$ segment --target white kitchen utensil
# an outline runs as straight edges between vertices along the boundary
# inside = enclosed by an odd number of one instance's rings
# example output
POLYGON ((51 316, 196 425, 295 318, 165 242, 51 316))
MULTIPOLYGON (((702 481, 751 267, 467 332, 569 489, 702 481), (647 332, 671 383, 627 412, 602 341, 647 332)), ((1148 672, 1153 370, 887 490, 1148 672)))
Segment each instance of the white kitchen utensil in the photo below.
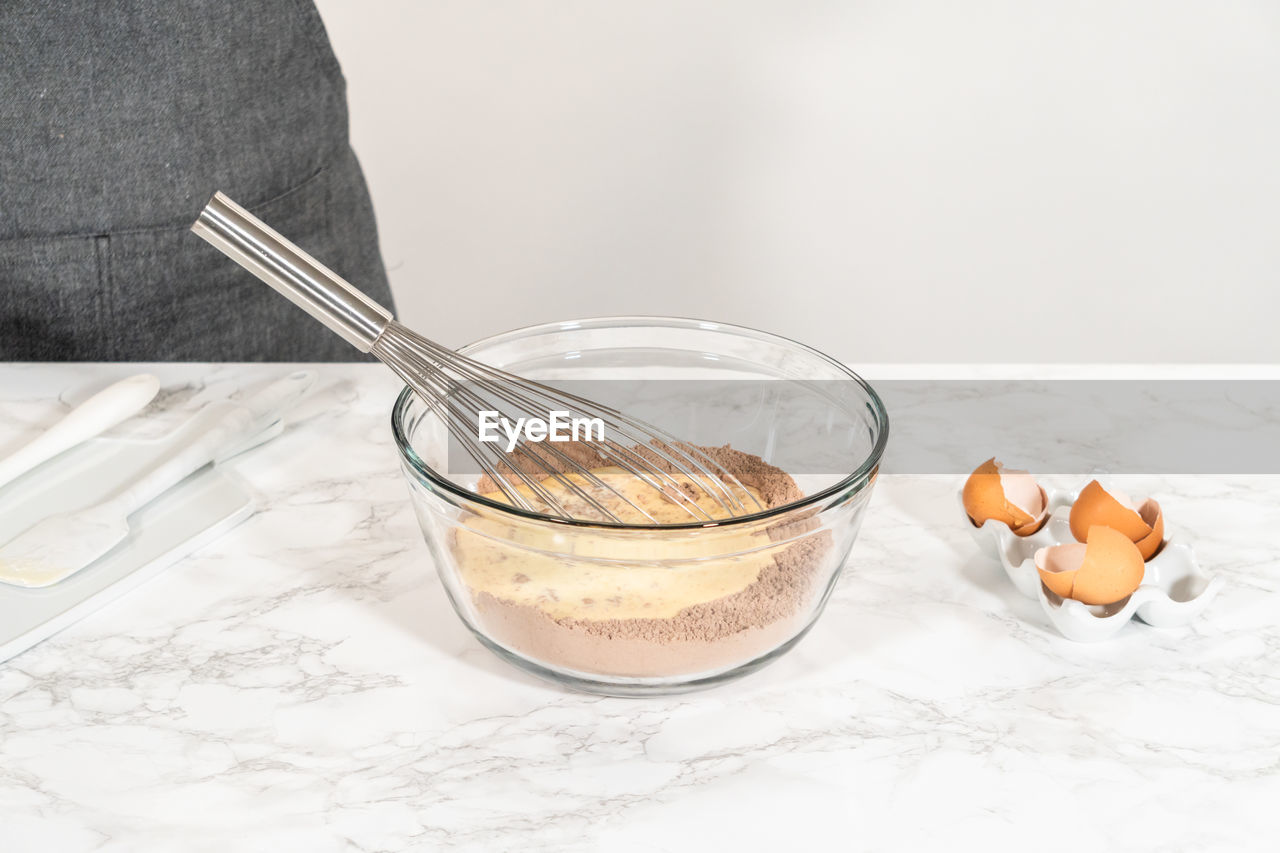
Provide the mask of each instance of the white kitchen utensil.
POLYGON ((153 400, 160 388, 159 380, 152 374, 139 374, 120 381, 99 392, 74 409, 42 434, 8 457, 0 461, 0 487, 4 486, 42 463, 67 450, 97 436, 141 411, 153 400))
POLYGON ((212 461, 243 447, 248 440, 272 428, 282 411, 304 393, 314 380, 314 374, 300 371, 267 387, 244 402, 222 404, 200 413, 183 431, 185 446, 108 500, 78 511, 49 516, 0 548, 0 581, 28 587, 43 587, 59 582, 98 559, 130 534, 129 516, 212 461))

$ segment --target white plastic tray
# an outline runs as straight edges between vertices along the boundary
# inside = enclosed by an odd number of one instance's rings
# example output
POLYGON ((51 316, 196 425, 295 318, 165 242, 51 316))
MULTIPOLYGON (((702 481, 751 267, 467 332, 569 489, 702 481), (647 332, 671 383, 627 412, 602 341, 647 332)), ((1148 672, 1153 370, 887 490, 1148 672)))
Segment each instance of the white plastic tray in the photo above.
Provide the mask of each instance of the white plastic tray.
POLYGON ((975 527, 964 510, 962 492, 957 496, 964 521, 981 548, 1000 562, 1011 581, 1026 596, 1038 599, 1045 614, 1057 630, 1069 639, 1085 642, 1105 640, 1115 635, 1135 616, 1154 627, 1173 627, 1187 624, 1199 615, 1223 586, 1221 577, 1208 577, 1200 567, 1191 548, 1178 541, 1175 534, 1168 534, 1161 550, 1145 564, 1143 583, 1129 597, 1110 605, 1086 605, 1076 600, 1065 600, 1045 587, 1034 564, 1034 555, 1039 548, 1075 542, 1067 520, 1079 492, 1045 488, 1051 518, 1036 533, 1023 537, 1015 535, 1006 524, 989 519, 980 527, 975 527))
MULTIPOLYGON (((131 517, 131 535, 114 550, 79 573, 50 587, 33 590, 0 583, 0 662, 26 650, 150 578, 252 515, 256 504, 247 489, 216 467, 194 475, 131 517)), ((147 440, 98 438, 66 453, 0 490, 0 542, 6 541, 48 514, 82 509, 108 497, 133 480, 165 451, 172 437, 147 440)))

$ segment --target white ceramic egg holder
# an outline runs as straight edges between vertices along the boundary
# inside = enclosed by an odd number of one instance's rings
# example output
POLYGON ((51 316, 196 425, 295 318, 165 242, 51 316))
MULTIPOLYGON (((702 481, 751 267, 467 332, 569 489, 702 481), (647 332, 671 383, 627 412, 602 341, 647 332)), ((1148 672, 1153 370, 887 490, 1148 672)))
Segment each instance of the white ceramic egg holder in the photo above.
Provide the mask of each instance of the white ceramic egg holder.
POLYGON ((1006 524, 991 519, 976 527, 965 512, 961 495, 959 504, 967 526, 982 549, 998 559, 1012 582, 1023 595, 1038 599, 1048 619, 1063 636, 1079 642, 1101 641, 1114 636, 1135 616, 1151 626, 1163 628, 1186 625, 1202 612, 1223 585, 1222 578, 1207 576, 1198 564, 1191 548, 1169 535, 1156 555, 1145 563, 1144 581, 1130 596, 1110 605, 1089 605, 1059 596, 1044 586, 1034 562, 1034 554, 1039 548, 1077 542, 1069 528, 1068 515, 1080 492, 1045 488, 1050 517, 1037 533, 1023 537, 1015 535, 1006 524))

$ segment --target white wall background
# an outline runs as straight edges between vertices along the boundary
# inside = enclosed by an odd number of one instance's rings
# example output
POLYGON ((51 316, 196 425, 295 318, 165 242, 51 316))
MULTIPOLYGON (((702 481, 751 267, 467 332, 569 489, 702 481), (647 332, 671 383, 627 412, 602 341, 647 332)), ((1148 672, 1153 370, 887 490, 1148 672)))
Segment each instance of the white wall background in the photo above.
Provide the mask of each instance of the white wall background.
POLYGON ((406 321, 451 345, 527 323, 602 314, 665 313, 740 323, 795 337, 849 361, 1280 361, 1280 4, 1272 0, 1086 0, 1082 2, 1008 2, 753 0, 321 0, 318 4, 349 82, 353 139, 371 185, 393 287, 406 321))

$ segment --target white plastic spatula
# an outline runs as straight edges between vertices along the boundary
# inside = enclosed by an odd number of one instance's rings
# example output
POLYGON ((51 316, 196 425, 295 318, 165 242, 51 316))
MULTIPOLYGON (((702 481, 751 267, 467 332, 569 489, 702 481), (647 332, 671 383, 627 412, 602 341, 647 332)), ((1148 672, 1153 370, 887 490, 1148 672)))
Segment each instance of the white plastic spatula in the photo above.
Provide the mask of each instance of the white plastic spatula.
POLYGON ((42 434, 8 457, 0 461, 0 488, 37 466, 67 450, 97 436, 136 414, 148 405, 159 391, 160 382, 153 374, 139 374, 115 383, 78 406, 42 434))
POLYGON ((301 396, 314 381, 314 373, 299 372, 276 382, 244 402, 222 404, 198 416, 186 429, 192 433, 191 443, 159 464, 109 500, 76 512, 50 516, 0 547, 0 581, 26 587, 45 587, 62 580, 92 563, 128 536, 130 515, 209 463, 271 425, 288 405, 301 396))

